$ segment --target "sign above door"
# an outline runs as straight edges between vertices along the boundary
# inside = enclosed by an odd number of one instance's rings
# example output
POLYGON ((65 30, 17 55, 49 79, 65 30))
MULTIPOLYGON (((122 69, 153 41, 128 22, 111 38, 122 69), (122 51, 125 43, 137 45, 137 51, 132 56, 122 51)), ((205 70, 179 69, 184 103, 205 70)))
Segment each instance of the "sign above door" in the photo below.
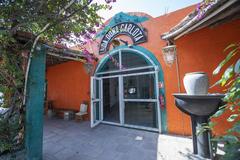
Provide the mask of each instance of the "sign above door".
POLYGON ((139 44, 147 41, 147 37, 145 31, 144 33, 144 29, 135 23, 129 22, 122 22, 110 28, 108 32, 107 31, 101 41, 100 46, 99 53, 102 54, 106 53, 108 51, 110 44, 114 38, 115 38, 120 35, 125 35, 129 36, 132 40, 133 44, 139 44))
POLYGON ((121 12, 117 14, 116 14, 102 30, 97 34, 97 38, 101 37, 101 41, 99 47, 99 54, 103 54, 107 52, 109 49, 111 42, 117 37, 121 35, 125 35, 131 38, 132 42, 134 45, 146 42, 147 40, 147 35, 146 31, 140 24, 150 19, 146 16, 138 16, 121 12))

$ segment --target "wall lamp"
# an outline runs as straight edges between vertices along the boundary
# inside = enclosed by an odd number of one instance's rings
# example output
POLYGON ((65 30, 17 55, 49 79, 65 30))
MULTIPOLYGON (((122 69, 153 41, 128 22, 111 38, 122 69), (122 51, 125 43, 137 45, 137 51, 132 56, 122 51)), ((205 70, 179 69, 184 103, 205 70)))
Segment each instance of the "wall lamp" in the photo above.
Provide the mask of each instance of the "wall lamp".
POLYGON ((177 45, 169 45, 169 42, 168 45, 162 48, 163 57, 164 61, 166 64, 166 65, 171 67, 173 64, 175 60, 177 55, 176 46, 177 45))
MULTIPOLYGON (((167 44, 167 46, 163 47, 162 50, 164 62, 165 62, 167 66, 171 67, 174 63, 176 60, 176 67, 178 86, 178 91, 180 94, 181 90, 180 75, 179 70, 179 66, 177 54, 176 45, 175 45, 170 41, 168 41, 167 44)), ((183 135, 185 135, 184 127, 184 123, 183 112, 182 115, 182 121, 183 135)))

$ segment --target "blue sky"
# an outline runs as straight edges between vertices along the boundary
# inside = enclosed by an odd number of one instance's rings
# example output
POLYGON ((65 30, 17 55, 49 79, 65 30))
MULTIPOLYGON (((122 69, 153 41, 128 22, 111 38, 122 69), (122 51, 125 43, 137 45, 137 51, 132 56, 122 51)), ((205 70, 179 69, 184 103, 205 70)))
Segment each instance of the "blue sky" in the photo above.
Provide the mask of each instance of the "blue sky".
MULTIPOLYGON (((111 17, 117 13, 121 11, 126 12, 144 12, 149 14, 154 17, 157 17, 163 14, 167 11, 168 12, 174 11, 188 6, 194 4, 201 2, 203 0, 116 0, 118 1, 114 4, 113 5, 113 9, 109 11, 100 12, 100 16, 101 15, 106 19, 110 18, 111 17)), ((98 0, 96 1, 100 1, 102 0, 98 0)))

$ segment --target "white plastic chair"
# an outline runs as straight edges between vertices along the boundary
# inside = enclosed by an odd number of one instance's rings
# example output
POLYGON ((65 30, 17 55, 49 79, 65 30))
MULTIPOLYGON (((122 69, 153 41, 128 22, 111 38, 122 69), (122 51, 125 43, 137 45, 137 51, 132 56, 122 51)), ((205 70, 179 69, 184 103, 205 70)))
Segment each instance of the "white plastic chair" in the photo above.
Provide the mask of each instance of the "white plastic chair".
POLYGON ((75 114, 77 117, 81 118, 81 121, 83 116, 88 114, 87 111, 88 106, 85 104, 81 104, 80 107, 80 111, 75 114))

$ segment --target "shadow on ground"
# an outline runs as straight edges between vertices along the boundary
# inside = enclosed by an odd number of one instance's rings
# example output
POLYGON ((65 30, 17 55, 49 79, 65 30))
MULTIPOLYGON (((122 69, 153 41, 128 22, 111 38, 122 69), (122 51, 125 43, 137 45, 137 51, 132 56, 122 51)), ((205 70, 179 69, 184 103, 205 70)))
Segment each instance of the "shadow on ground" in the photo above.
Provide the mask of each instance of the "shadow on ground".
POLYGON ((181 137, 165 135, 160 135, 156 133, 145 131, 107 125, 100 125, 95 128, 91 129, 89 122, 82 122, 66 121, 59 119, 45 119, 43 147, 43 159, 46 160, 184 160, 188 159, 193 160, 197 159, 192 154, 192 143, 191 139, 181 137))

